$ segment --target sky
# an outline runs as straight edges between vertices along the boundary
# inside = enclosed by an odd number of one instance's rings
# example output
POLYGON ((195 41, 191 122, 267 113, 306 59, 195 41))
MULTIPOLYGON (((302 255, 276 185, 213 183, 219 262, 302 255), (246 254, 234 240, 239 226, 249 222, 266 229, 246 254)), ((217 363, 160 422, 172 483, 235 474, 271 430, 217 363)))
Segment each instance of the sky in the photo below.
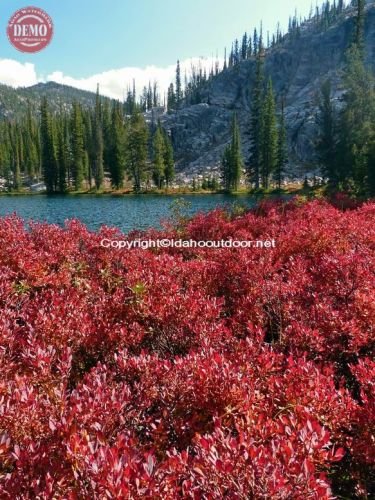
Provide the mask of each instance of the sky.
POLYGON ((157 80, 162 92, 173 79, 177 58, 182 62, 183 72, 191 67, 191 57, 196 64, 199 58, 204 58, 202 65, 211 66, 213 57, 217 56, 222 61, 225 46, 229 47, 236 37, 240 38, 245 31, 250 32, 263 21, 264 31, 274 32, 278 21, 283 28, 287 27, 289 15, 293 15, 296 9, 303 16, 308 16, 312 0, 188 0, 2 0, 0 6, 0 82, 16 87, 33 85, 38 82, 54 81, 94 91, 98 82, 102 93, 111 97, 122 99, 127 87, 134 77, 139 90, 149 81, 157 80), (24 54, 12 47, 7 38, 6 29, 9 18, 17 9, 31 5, 44 9, 52 17, 54 24, 54 38, 47 48, 37 54, 24 54))

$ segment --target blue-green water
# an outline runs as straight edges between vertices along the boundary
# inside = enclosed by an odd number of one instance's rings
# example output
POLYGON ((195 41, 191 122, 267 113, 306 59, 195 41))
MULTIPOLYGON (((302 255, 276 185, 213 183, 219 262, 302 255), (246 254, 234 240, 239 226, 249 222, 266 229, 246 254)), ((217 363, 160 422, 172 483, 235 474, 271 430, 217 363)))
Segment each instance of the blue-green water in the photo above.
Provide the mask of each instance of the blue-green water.
POLYGON ((69 219, 77 219, 83 222, 90 230, 97 230, 103 225, 112 227, 114 226, 125 232, 135 229, 146 229, 152 227, 160 227, 160 223, 171 216, 171 205, 178 199, 182 199, 189 203, 189 207, 183 211, 191 215, 198 212, 211 210, 219 206, 229 206, 236 204, 250 207, 255 205, 257 201, 256 197, 244 195, 228 195, 222 194, 208 195, 200 195, 171 196, 143 195, 132 195, 119 197, 103 195, 99 196, 84 195, 80 196, 57 196, 49 197, 44 195, 20 196, 0 196, 0 217, 15 213, 27 221, 31 220, 40 221, 62 225, 69 219))

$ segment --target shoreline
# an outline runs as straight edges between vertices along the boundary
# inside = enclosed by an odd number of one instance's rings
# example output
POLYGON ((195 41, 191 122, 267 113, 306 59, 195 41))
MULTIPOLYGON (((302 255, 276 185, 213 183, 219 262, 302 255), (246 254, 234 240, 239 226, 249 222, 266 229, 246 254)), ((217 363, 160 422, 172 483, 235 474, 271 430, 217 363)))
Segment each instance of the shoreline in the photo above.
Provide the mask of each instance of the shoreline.
POLYGON ((53 198, 56 197, 68 197, 85 196, 100 197, 104 196, 111 197, 144 196, 172 197, 177 196, 214 195, 247 196, 267 196, 278 195, 282 196, 296 194, 309 195, 321 192, 323 185, 318 188, 308 188, 310 189, 294 187, 278 190, 277 189, 265 191, 257 190, 243 190, 232 192, 222 191, 224 190, 210 191, 203 190, 197 191, 188 191, 188 190, 164 192, 156 191, 143 191, 138 193, 130 191, 105 191, 101 192, 85 191, 73 191, 65 193, 54 193, 50 194, 46 192, 27 192, 23 191, 9 192, 0 192, 0 197, 34 197, 41 196, 53 198))

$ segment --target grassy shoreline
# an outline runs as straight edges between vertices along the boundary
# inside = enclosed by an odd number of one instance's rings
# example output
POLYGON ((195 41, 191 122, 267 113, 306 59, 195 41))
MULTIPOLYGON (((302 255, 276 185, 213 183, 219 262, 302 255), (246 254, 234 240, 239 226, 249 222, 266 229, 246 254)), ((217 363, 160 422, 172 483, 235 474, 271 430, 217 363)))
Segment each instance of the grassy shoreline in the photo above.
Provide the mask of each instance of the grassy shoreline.
POLYGON ((112 196, 116 197, 129 196, 146 196, 150 195, 159 196, 211 195, 220 195, 225 194, 237 196, 259 196, 301 194, 307 195, 323 193, 324 187, 308 188, 293 185, 285 188, 264 190, 260 189, 256 190, 252 189, 243 189, 236 191, 228 192, 224 190, 201 190, 181 189, 171 189, 167 191, 153 190, 145 190, 137 193, 131 190, 110 190, 100 191, 90 190, 70 191, 66 193, 59 193, 49 194, 45 191, 39 192, 32 192, 23 190, 4 192, 0 192, 0 197, 25 196, 42 196, 57 197, 62 196, 66 197, 85 196, 112 196))

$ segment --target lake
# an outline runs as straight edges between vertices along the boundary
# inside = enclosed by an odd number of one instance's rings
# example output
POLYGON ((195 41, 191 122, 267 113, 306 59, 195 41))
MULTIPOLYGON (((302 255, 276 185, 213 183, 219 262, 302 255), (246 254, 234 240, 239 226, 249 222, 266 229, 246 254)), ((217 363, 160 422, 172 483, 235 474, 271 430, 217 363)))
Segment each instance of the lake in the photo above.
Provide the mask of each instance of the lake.
POLYGON ((152 227, 159 228, 161 221, 171 217, 171 206, 177 199, 182 199, 189 203, 189 208, 185 211, 192 215, 198 212, 211 210, 220 206, 229 206, 237 204, 249 207, 254 206, 257 202, 257 198, 249 195, 207 194, 165 196, 151 195, 129 195, 121 196, 99 195, 55 196, 51 197, 44 195, 20 196, 0 196, 0 217, 15 213, 27 221, 31 220, 40 221, 62 225, 69 219, 77 219, 83 222, 90 230, 98 230, 102 225, 119 227, 124 233, 134 229, 146 229, 152 227))

